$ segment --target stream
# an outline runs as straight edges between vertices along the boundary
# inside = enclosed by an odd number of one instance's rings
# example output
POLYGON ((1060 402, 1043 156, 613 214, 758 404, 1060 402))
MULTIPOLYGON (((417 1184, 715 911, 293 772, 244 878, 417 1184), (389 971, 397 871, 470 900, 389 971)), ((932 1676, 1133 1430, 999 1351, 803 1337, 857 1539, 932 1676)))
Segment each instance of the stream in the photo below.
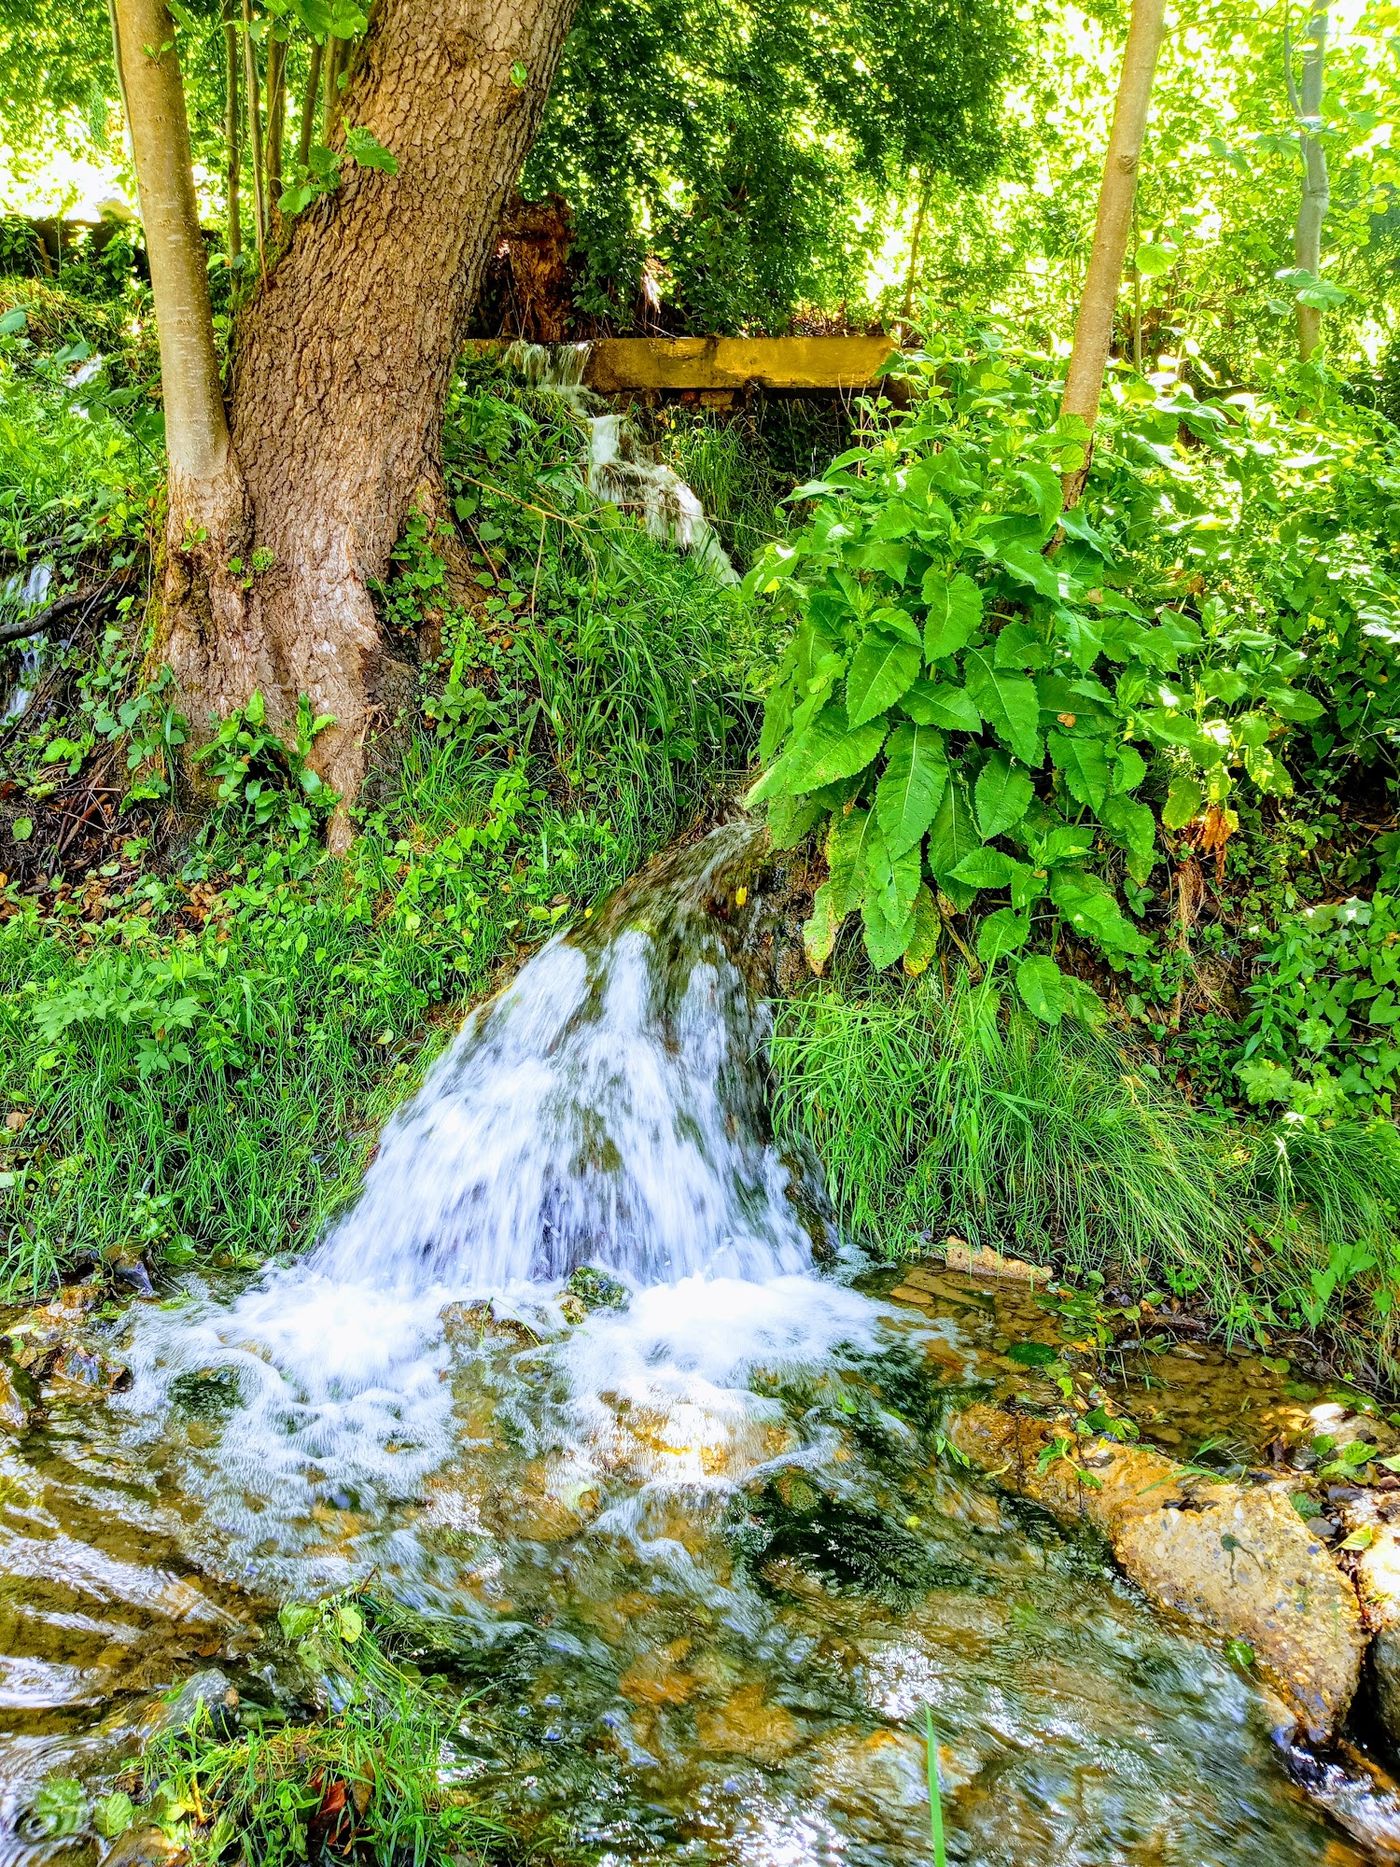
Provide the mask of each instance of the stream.
POLYGON ((859 1260, 824 1248, 819 1199, 771 1142, 760 1059, 766 1023, 736 961, 757 920, 752 830, 738 824, 653 867, 580 931, 554 940, 466 1024, 418 1093, 387 1126, 358 1201, 310 1254, 233 1291, 190 1279, 173 1299, 138 1303, 107 1327, 132 1382, 107 1400, 52 1404, 40 1428, 0 1443, 0 1864, 96 1861, 98 1841, 37 1839, 30 1811, 37 1786, 54 1773, 108 1780, 169 1689, 276 1696, 261 1640, 277 1605, 372 1576, 376 1593, 422 1614, 472 1702, 445 1766, 531 1825, 562 1817, 602 1862, 704 1862, 746 1867, 898 1867, 930 1859, 922 1732, 926 1707, 937 1721, 951 1859, 994 1867, 1287 1867, 1371 1859, 1292 1778, 1257 1688, 1213 1649, 1153 1614, 1096 1551, 937 1455, 940 1378, 927 1314, 876 1296, 859 1260))

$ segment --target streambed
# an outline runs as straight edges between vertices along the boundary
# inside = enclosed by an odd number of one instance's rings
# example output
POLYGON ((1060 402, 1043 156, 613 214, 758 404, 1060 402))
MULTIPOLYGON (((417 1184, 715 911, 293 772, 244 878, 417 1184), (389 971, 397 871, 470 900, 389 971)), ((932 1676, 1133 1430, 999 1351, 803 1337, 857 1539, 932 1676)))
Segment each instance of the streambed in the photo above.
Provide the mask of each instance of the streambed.
POLYGON ((852 1266, 818 1266, 793 1172, 770 1145, 755 1066, 763 1028, 720 935, 749 858, 742 833, 726 833, 628 894, 581 942, 555 942, 469 1024, 413 1103, 389 1127, 359 1203, 311 1256, 237 1291, 190 1282, 172 1302, 138 1304, 109 1328, 132 1385, 104 1399, 55 1397, 39 1424, 0 1447, 0 1862, 92 1861, 101 1847, 91 1836, 41 1837, 30 1814, 37 1786, 56 1774, 111 1778, 128 1728, 166 1715, 155 1694, 237 1692, 244 1708, 278 1697, 274 1604, 364 1579, 414 1621, 423 1660, 474 1696, 443 1767, 533 1830, 559 1819, 602 1861, 897 1867, 929 1858, 921 1722, 937 1718, 952 1858, 995 1867, 1124 1863, 1277 1867, 1375 1858, 1300 1790, 1271 1736, 1264 1699, 1223 1657, 1154 1616, 1091 1547, 938 1457, 938 1319, 855 1288, 852 1266), (568 1275, 590 1261, 616 1281, 591 1310, 568 1299, 568 1275))

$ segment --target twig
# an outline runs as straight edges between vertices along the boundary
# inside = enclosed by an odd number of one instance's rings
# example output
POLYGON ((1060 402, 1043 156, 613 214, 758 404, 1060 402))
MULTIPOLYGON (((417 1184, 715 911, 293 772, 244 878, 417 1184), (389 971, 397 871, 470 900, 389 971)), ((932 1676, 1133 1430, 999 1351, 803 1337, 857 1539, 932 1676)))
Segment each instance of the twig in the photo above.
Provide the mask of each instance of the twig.
POLYGON ((92 588, 59 598, 32 617, 0 625, 0 646, 26 639, 35 635, 48 632, 68 616, 76 612, 108 586, 103 585, 92 588))

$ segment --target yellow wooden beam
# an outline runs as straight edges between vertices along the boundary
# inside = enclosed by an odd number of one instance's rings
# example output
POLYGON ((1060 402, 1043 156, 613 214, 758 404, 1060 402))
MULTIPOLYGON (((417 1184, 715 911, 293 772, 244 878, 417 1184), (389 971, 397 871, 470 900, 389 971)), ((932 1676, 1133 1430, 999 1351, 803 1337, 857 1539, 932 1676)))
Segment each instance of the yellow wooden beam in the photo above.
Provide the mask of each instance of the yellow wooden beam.
MULTIPOLYGON (((633 392, 733 392, 754 384, 769 389, 806 390, 859 390, 872 386, 880 369, 897 350, 893 339, 882 335, 833 335, 825 336, 763 337, 608 338, 595 340, 589 348, 583 381, 601 394, 633 392)), ((467 347, 479 354, 504 351, 510 340, 476 340, 467 347)))

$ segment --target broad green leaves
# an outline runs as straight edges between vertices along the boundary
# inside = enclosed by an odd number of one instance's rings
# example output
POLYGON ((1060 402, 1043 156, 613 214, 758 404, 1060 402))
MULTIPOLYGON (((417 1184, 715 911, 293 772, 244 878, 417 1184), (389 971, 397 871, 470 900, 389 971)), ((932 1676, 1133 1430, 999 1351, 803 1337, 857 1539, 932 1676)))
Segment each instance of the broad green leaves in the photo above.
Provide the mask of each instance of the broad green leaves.
POLYGON ((846 686, 846 712, 850 727, 859 728, 888 711, 918 676, 921 665, 918 647, 883 634, 873 634, 863 642, 854 655, 846 686))
MULTIPOLYGON (((818 894, 807 936, 814 965, 826 964, 842 924, 856 916, 871 963, 923 969, 948 919, 973 910, 978 961, 1013 971, 1021 1000, 1046 1021, 1093 1011, 1093 994, 1038 946, 1072 937, 1117 967, 1146 944, 1118 892, 1125 881, 1147 889, 1171 835, 1225 802, 1239 772, 1258 788, 1282 792, 1292 783, 1282 754, 1289 729, 1317 721, 1320 704, 1297 684, 1304 657, 1228 616, 1215 598, 1159 594, 1122 555, 1124 528, 1136 517, 1155 544, 1163 503, 1146 482, 1194 403, 1159 424, 1155 408, 1112 455, 1115 492, 1102 509, 1061 513, 1060 474, 1079 457, 1083 434, 1060 421, 1038 426, 1012 392, 986 394, 996 368, 985 361, 947 367, 938 390, 847 451, 805 494, 816 502, 811 518, 752 579, 794 622, 794 634, 768 698, 763 746, 769 767, 752 796, 770 802, 775 840, 786 843, 825 822, 829 879, 818 894)), ((1212 445, 1214 413, 1206 411, 1191 432, 1212 445)))
POLYGON ((900 855, 922 840, 933 820, 948 780, 948 765, 942 735, 931 727, 910 723, 898 727, 889 740, 884 770, 876 788, 876 810, 881 831, 892 854, 900 855))
POLYGON ((991 729, 1004 744, 1028 765, 1039 765, 1042 755, 1042 747, 1038 729, 1039 703, 1034 683, 1028 678, 997 668, 985 651, 968 653, 965 662, 966 687, 991 729))

